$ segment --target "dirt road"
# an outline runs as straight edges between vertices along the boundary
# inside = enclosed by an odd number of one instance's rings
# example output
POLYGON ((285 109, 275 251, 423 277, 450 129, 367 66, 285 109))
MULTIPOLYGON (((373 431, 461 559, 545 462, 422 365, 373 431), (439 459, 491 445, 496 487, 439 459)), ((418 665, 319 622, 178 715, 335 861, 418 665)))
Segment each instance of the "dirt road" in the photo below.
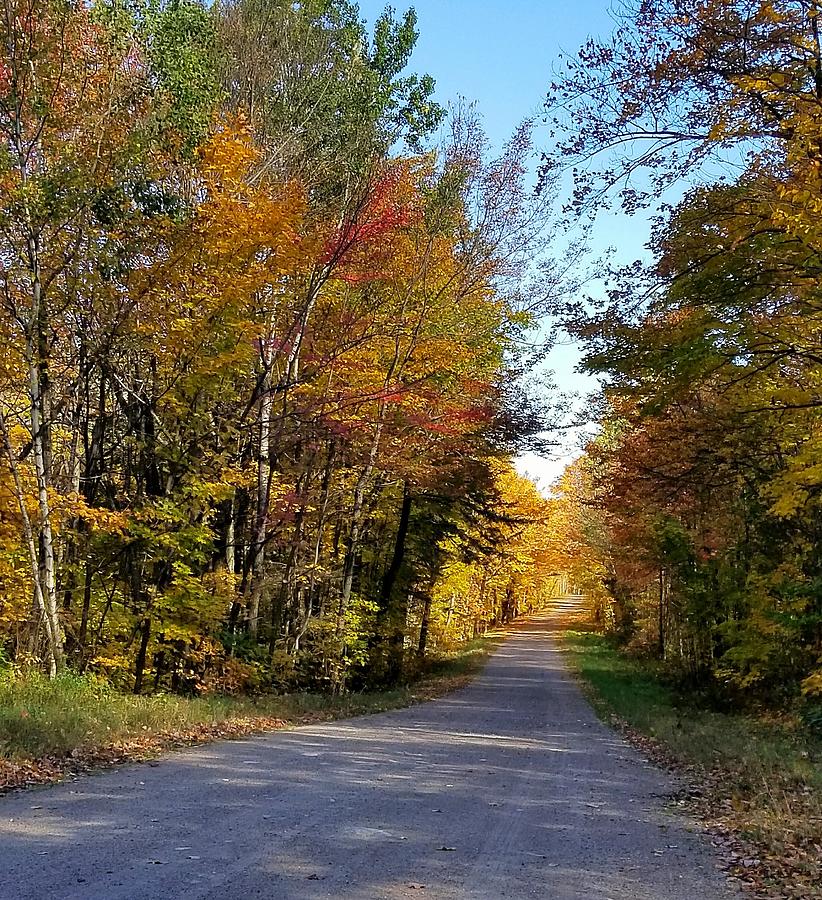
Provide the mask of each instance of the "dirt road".
POLYGON ((551 633, 553 620, 541 617, 523 624, 494 656, 481 677, 467 689, 415 708, 174 753, 156 764, 128 767, 0 799, 0 899, 5 900, 179 900, 183 898, 307 900, 322 898, 547 898, 559 900, 717 900, 737 896, 725 886, 707 841, 667 808, 663 796, 673 787, 670 778, 653 767, 598 721, 568 674, 551 633))

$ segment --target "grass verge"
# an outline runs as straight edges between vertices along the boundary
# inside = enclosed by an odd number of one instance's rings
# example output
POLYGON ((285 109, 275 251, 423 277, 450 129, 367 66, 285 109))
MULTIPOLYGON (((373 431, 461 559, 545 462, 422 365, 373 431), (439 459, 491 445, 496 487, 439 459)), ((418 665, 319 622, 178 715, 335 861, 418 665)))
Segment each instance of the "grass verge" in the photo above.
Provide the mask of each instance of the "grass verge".
POLYGON ((619 653, 602 635, 573 631, 565 633, 570 658, 597 710, 650 755, 688 774, 695 786, 679 800, 693 804, 715 830, 734 874, 751 885, 759 897, 818 898, 822 879, 822 742, 789 717, 771 718, 713 712, 688 703, 688 699, 666 685, 657 666, 619 653))
POLYGON ((336 696, 302 693, 244 698, 222 697, 184 698, 170 695, 136 696, 121 694, 93 679, 66 674, 51 681, 43 677, 12 678, 0 676, 0 791, 56 780, 67 775, 105 765, 148 758, 161 751, 216 739, 239 737, 259 731, 367 714, 408 706, 460 688, 474 678, 499 642, 499 635, 475 640, 430 661, 415 682, 392 690, 336 696))

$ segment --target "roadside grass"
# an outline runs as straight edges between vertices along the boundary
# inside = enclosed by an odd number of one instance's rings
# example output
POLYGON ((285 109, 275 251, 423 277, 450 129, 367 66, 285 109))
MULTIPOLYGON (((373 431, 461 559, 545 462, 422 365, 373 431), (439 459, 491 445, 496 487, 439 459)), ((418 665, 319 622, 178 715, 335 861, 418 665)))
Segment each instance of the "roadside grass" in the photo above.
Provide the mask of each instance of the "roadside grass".
POLYGON ((564 635, 573 666, 581 676, 591 701, 604 718, 614 720, 659 758, 669 760, 695 774, 705 790, 702 812, 710 819, 755 845, 744 850, 760 864, 766 887, 779 889, 777 896, 799 897, 816 896, 822 881, 822 741, 791 716, 758 716, 717 712, 702 708, 665 683, 663 670, 656 664, 620 653, 604 636, 571 630, 564 635))
POLYGON ((52 680, 36 674, 20 678, 0 674, 0 760, 34 760, 84 754, 119 743, 146 740, 158 736, 167 740, 153 741, 154 750, 175 744, 175 735, 189 735, 192 741, 232 735, 232 730, 220 726, 243 723, 237 733, 373 713, 407 706, 461 687, 476 675, 499 641, 493 636, 469 642, 448 653, 429 660, 412 683, 385 691, 332 695, 305 693, 243 697, 214 696, 187 698, 166 694, 139 696, 121 694, 100 680, 66 673, 52 680))

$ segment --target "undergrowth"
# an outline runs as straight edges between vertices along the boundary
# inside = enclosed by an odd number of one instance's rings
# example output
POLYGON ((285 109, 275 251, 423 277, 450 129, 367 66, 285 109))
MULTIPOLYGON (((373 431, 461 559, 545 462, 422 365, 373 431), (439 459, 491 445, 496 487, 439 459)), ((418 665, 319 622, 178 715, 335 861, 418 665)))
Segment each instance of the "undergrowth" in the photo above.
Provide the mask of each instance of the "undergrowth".
POLYGON ((781 865, 810 881, 822 876, 822 739, 796 715, 764 712, 758 715, 716 711, 704 708, 666 682, 665 674, 656 663, 623 654, 602 635, 572 631, 565 633, 572 663, 587 685, 590 698, 601 714, 614 715, 631 729, 657 742, 666 756, 682 766, 693 767, 704 775, 715 813, 741 835, 758 843, 764 854, 772 856, 775 869, 781 865))
POLYGON ((202 724, 217 724, 236 718, 260 717, 281 719, 290 724, 310 719, 328 719, 375 712, 401 707, 460 686, 478 671, 496 644, 494 638, 482 638, 427 661, 411 684, 379 692, 348 693, 339 696, 305 693, 267 695, 251 698, 219 696, 188 698, 167 694, 140 696, 122 694, 95 677, 65 673, 52 680, 37 674, 16 677, 10 670, 0 669, 0 758, 35 758, 64 755, 78 749, 89 749, 147 734, 171 733, 202 724))

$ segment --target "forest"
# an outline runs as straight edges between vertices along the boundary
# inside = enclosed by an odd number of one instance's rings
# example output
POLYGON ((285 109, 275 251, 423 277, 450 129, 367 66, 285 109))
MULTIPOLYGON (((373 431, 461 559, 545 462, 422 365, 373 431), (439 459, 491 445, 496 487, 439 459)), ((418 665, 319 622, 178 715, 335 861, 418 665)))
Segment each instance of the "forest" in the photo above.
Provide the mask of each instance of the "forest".
POLYGON ((298 896, 537 896, 732 897, 710 859, 765 900, 817 900, 822 870, 822 0, 629 0, 509 4, 429 3, 420 21, 441 23, 429 48, 416 13, 343 0, 0 0, 0 794, 212 740, 221 743, 97 777, 95 789, 52 787, 48 807, 9 795, 0 833, 0 894, 18 897, 158 896, 298 896), (511 98, 524 46, 541 79, 531 114, 503 140, 471 96, 511 98), (434 48, 444 72, 475 73, 450 105, 413 53, 434 48), (601 26, 614 30, 556 58, 561 36, 601 26), (553 485, 521 475, 533 459, 548 467, 569 461, 553 485), (586 395, 556 365, 563 343, 578 362, 586 395), (533 36, 554 16, 537 62, 533 36))
POLYGON ((583 456, 568 469, 559 484, 552 540, 592 599, 598 620, 628 649, 659 660, 689 690, 723 706, 744 707, 764 703, 786 711, 799 701, 810 724, 822 725, 822 237, 819 214, 822 209, 822 9, 816 0, 644 0, 623 9, 612 39, 589 42, 578 55, 567 57, 546 104, 557 135, 557 148, 544 158, 545 178, 558 167, 572 166, 575 178, 566 214, 584 218, 604 206, 653 217, 648 259, 628 266, 603 266, 600 296, 557 305, 557 315, 585 349, 584 367, 601 378, 602 394, 592 402, 599 425, 583 456))
POLYGON ((540 444, 548 415, 522 385, 540 354, 532 337, 543 303, 533 267, 546 242, 548 205, 528 184, 534 149, 530 125, 524 125, 494 154, 470 105, 446 110, 433 100, 434 79, 406 70, 417 38, 415 13, 383 12, 369 33, 350 0, 229 0, 213 4, 194 0, 9 0, 0 8, 0 537, 0 672, 84 673, 127 691, 189 694, 305 689, 334 692, 399 683, 427 653, 473 637, 540 603, 553 582, 543 529, 548 503, 511 465, 515 453, 540 444))
POLYGON ((350 0, 238 0, 213 4, 193 0, 10 0, 0 12, 0 346, 0 669, 85 672, 132 692, 223 693, 304 688, 335 693, 403 682, 425 657, 537 608, 569 579, 587 594, 596 621, 630 651, 661 660, 680 683, 722 705, 800 703, 816 722, 822 690, 822 229, 822 41, 817 0, 643 0, 620 7, 615 33, 561 59, 542 114, 520 126, 500 152, 493 152, 474 106, 437 104, 433 76, 408 70, 418 33, 415 13, 386 9, 369 32, 350 0), (515 471, 514 459, 556 441, 564 400, 541 381, 550 341, 545 322, 576 340, 602 389, 576 412, 591 438, 548 497, 515 471), (627 265, 599 258, 592 276, 573 270, 576 249, 551 245, 603 212, 646 216, 654 223, 646 259, 627 265))

